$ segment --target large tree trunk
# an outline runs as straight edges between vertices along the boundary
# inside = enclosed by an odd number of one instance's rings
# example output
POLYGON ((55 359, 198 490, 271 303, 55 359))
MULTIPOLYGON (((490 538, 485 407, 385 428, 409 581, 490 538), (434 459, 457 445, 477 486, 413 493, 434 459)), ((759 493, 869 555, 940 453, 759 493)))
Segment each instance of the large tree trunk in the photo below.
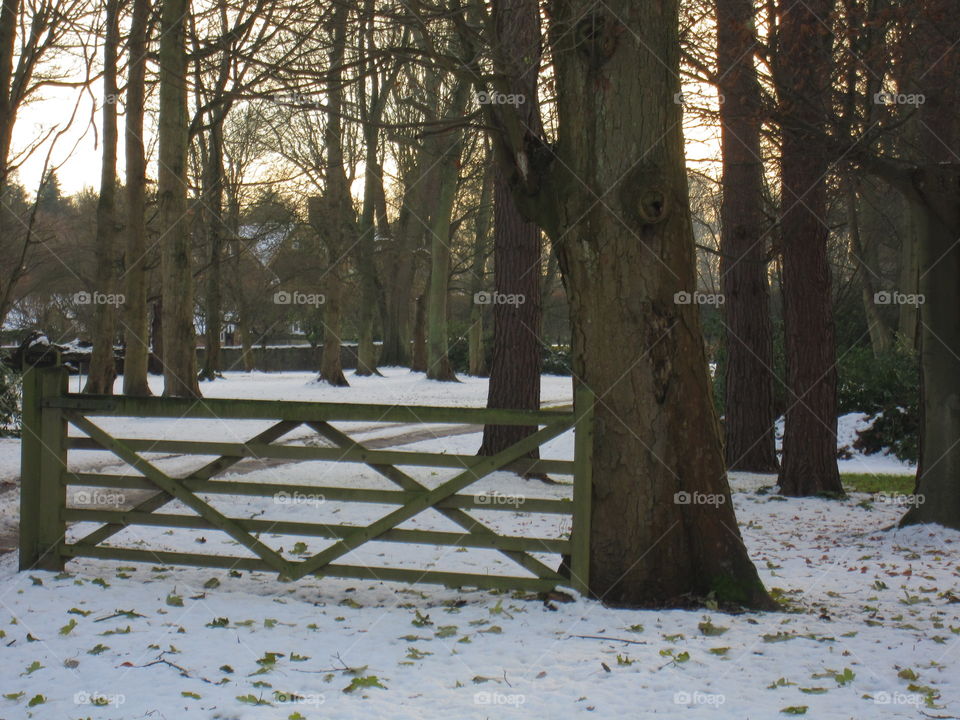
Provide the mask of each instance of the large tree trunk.
MULTIPOLYGON (((516 302, 495 302, 492 309, 493 323, 493 352, 486 407, 534 410, 539 409, 542 360, 540 331, 542 322, 540 296, 541 268, 541 232, 537 225, 522 216, 512 197, 509 177, 498 171, 495 177, 494 207, 494 300, 509 298, 516 302)), ((507 53, 502 61, 510 82, 508 95, 524 99, 517 107, 517 114, 530 135, 541 136, 537 81, 540 66, 540 16, 538 0, 498 0, 493 7, 499 45, 507 53)), ((538 428, 529 426, 485 425, 480 455, 494 455, 535 432, 538 428)), ((532 450, 530 457, 539 457, 539 450, 532 450)))
POLYGON ((804 4, 782 0, 776 78, 783 116, 781 159, 781 231, 785 344, 788 391, 781 470, 778 483, 785 495, 843 494, 836 459, 837 404, 836 391, 836 356, 832 309, 831 282, 827 248, 829 232, 826 223, 826 178, 830 162, 821 129, 825 118, 830 116, 831 38, 821 19, 830 15, 832 0, 812 0, 804 4))
POLYGON ((914 202, 920 205, 923 217, 918 252, 919 288, 924 300, 920 312, 921 401, 922 424, 916 491, 918 503, 904 516, 903 524, 934 522, 960 530, 960 318, 960 241, 960 124, 957 108, 960 98, 957 78, 960 73, 960 58, 955 48, 960 41, 960 17, 952 0, 923 0, 914 11, 918 16, 914 41, 926 72, 919 88, 927 100, 920 112, 923 129, 920 140, 925 165, 913 173, 914 202))
POLYGON ((116 194, 117 188, 116 168, 118 139, 117 106, 117 64, 119 44, 119 0, 105 0, 104 64, 103 68, 102 151, 100 189, 96 214, 96 251, 97 265, 95 294, 93 346, 88 378, 83 392, 97 394, 112 394, 117 372, 115 353, 116 318, 120 302, 114 302, 118 275, 116 194))
POLYGON ((768 247, 763 209, 763 166, 760 143, 761 117, 761 93, 754 64, 756 42, 753 0, 717 0, 717 49, 721 80, 719 86, 725 101, 720 105, 722 155, 721 257, 720 268, 724 299, 726 364, 724 408, 725 451, 727 468, 757 472, 776 472, 779 466, 776 456, 772 326, 770 314, 766 251, 768 247))
MULTIPOLYGON (((495 186, 495 238, 494 243, 495 291, 491 298, 516 302, 494 302, 493 307, 493 353, 487 400, 487 408, 539 409, 542 359, 540 336, 541 315, 540 296, 540 230, 537 225, 524 219, 517 209, 506 180, 498 174, 495 186)), ((535 432, 537 428, 528 426, 486 425, 479 455, 494 455, 535 432)), ((532 450, 529 457, 539 457, 539 450, 532 450)))
POLYGON ((143 135, 144 130, 145 80, 147 56, 146 50, 151 0, 134 0, 129 39, 129 64, 126 94, 125 146, 126 192, 125 265, 124 278, 124 360, 123 391, 125 395, 146 396, 151 394, 147 378, 149 355, 149 323, 147 302, 146 243, 146 165, 143 135))
POLYGON ((502 167, 510 173, 518 206, 536 218, 555 244, 570 302, 573 368, 576 378, 597 393, 592 462, 593 482, 589 589, 610 604, 637 606, 686 606, 712 598, 720 603, 772 608, 742 541, 731 504, 717 419, 714 410, 697 306, 675 302, 676 293, 695 291, 695 252, 687 195, 680 107, 672 101, 679 88, 678 6, 676 0, 641 7, 628 0, 598 5, 590 0, 556 0, 551 7, 551 39, 556 81, 558 142, 547 149, 503 116, 506 134, 497 133, 502 167))
POLYGON ((190 232, 188 218, 186 170, 188 137, 186 103, 187 99, 185 37, 185 22, 189 7, 187 0, 164 0, 161 19, 159 151, 158 189, 162 261, 163 306, 164 396, 200 397, 197 379, 190 232))

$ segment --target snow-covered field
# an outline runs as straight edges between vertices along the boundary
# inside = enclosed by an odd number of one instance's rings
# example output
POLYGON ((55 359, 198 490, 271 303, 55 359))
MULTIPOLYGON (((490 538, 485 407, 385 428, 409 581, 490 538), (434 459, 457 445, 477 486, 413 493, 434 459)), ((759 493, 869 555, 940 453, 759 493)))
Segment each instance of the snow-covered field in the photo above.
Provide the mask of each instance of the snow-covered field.
MULTIPOLYGON (((784 613, 729 615, 713 612, 613 610, 596 601, 544 602, 534 596, 353 580, 311 579, 285 584, 269 574, 95 561, 71 561, 65 574, 17 571, 13 552, 0 557, 0 719, 188 719, 517 718, 632 717, 762 719, 804 714, 812 718, 912 718, 960 716, 960 533, 932 527, 892 529, 904 509, 882 496, 854 495, 845 501, 785 499, 770 492, 774 477, 734 474, 731 479, 741 530, 766 585, 784 603, 784 613)), ((233 374, 204 388, 206 395, 479 406, 485 402, 486 382, 470 378, 458 385, 432 383, 405 371, 387 370, 388 378, 350 378, 355 387, 337 390, 311 383, 309 374, 233 374)), ((373 543, 349 554, 343 562, 484 572, 524 572, 492 551, 373 543)), ((353 524, 374 520, 385 508, 219 496, 211 500, 231 516, 353 524)), ((257 481, 391 488, 382 478, 357 466, 313 462, 246 469, 257 481)), ((473 453, 480 442, 475 431, 443 437, 441 427, 403 427, 358 423, 343 426, 362 441, 392 438, 404 449, 473 453)), ((218 533, 140 528, 115 535, 115 544, 243 556, 241 548, 218 533)), ((157 421, 119 428, 124 436, 245 440, 267 424, 157 421)), ((512 511, 480 514, 503 532, 548 537, 568 531, 564 520, 525 512, 521 503, 512 511)), ((570 489, 495 473, 469 492, 500 492, 503 497, 566 497, 570 489)), ((321 550, 325 541, 263 534, 262 539, 291 558, 321 550)), ((544 377, 543 399, 548 405, 570 402, 569 378, 544 377)), ((17 475, 16 443, 0 446, 0 470, 7 479, 17 475)), ((448 530, 453 526, 431 511, 401 526, 448 530)), ((569 458, 572 444, 566 434, 543 448, 543 457, 569 458)), ((104 453, 84 452, 81 467, 120 471, 104 453)), ((164 470, 188 471, 197 461, 152 456, 164 470)), ((16 492, 0 494, 0 518, 16 519, 16 492)), ((410 474, 431 487, 453 472, 422 469, 410 474)), ((173 502, 162 512, 188 512, 173 502)), ((91 528, 73 526, 71 539, 91 528)), ((310 442, 307 430, 292 440, 310 442)), ((844 471, 873 473, 862 465, 844 471)))

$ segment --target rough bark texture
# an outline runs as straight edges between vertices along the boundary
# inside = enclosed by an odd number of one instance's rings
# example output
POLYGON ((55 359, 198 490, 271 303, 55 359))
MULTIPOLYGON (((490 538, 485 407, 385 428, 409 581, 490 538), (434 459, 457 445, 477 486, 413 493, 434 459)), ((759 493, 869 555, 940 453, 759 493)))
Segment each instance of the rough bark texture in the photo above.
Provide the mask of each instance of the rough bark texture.
MULTIPOLYGON (((523 297, 523 303, 495 303, 492 308, 493 324, 493 350, 487 401, 487 408, 539 409, 540 403, 540 385, 542 362, 540 335, 541 314, 540 295, 540 228, 519 214, 506 180, 498 175, 495 190, 494 253, 495 275, 495 297, 523 297)), ((479 455, 494 455, 536 431, 535 427, 521 426, 485 425, 479 455)), ((533 450, 529 456, 538 458, 539 450, 533 450)))
POLYGON ((200 396, 197 379, 191 258, 190 225, 188 221, 186 172, 188 139, 186 103, 187 99, 185 37, 185 21, 189 5, 187 0, 164 0, 162 8, 160 52, 160 101, 158 191, 161 243, 163 298, 163 359, 165 396, 200 396))
POLYGON ((597 394, 594 443, 590 590, 608 603, 636 606, 694 605, 712 594, 719 602, 772 607, 744 547, 730 501, 717 418, 713 406, 697 307, 675 302, 675 293, 695 290, 695 253, 687 196, 680 108, 672 99, 679 90, 678 6, 676 0, 640 5, 627 0, 598 5, 589 0, 553 0, 549 12, 556 84, 558 143, 548 148, 522 133, 507 114, 499 117, 504 132, 497 135, 502 165, 510 173, 519 207, 535 217, 555 244, 570 302, 574 374, 597 394))
POLYGON ((960 355, 960 241, 960 125, 957 109, 960 97, 957 78, 960 73, 960 58, 955 48, 960 41, 960 20, 954 3, 947 0, 923 0, 916 9, 918 16, 915 39, 924 67, 929 67, 918 90, 927 97, 922 112, 921 146, 925 164, 913 173, 914 202, 921 207, 923 220, 918 251, 919 288, 925 299, 920 311, 921 401, 922 426, 916 492, 924 500, 909 510, 903 520, 904 524, 934 522, 960 530, 960 355))
MULTIPOLYGON (((117 104, 117 65, 119 45, 119 0, 107 0, 105 8, 105 31, 103 53, 103 69, 102 146, 100 188, 96 214, 96 252, 97 262, 95 299, 117 298, 116 287, 120 270, 117 249, 117 181, 116 172, 118 137, 117 104)), ((95 308, 93 342, 89 373, 84 392, 95 394, 112 394, 117 372, 114 350, 118 305, 123 303, 97 302, 95 308)))
POLYGON ((717 0, 717 46, 720 88, 724 101, 720 106, 722 154, 721 258, 720 267, 724 299, 726 352, 724 412, 725 448, 728 469, 758 472, 776 472, 779 466, 776 455, 772 329, 767 272, 767 232, 763 209, 763 166, 760 141, 761 118, 761 93, 754 64, 756 40, 753 0, 717 0))
MULTIPOLYGON (((522 216, 512 196, 509 175, 497 171, 495 178, 494 205, 494 298, 524 298, 522 303, 493 303, 493 350, 487 401, 487 408, 538 409, 540 404, 540 381, 542 362, 540 330, 542 317, 540 289, 541 275, 541 232, 537 225, 522 216)), ((525 100, 517 106, 517 115, 529 134, 539 138, 542 134, 540 127, 537 79, 540 67, 540 16, 538 0, 498 0, 493 6, 499 47, 505 52, 501 61, 510 83, 508 94, 525 100)), ((494 455, 536 431, 537 427, 521 426, 486 425, 479 455, 494 455)), ((529 456, 539 457, 539 450, 533 450, 529 456)))
POLYGON ((829 230, 826 221, 826 177, 830 161, 820 128, 830 112, 831 37, 821 18, 830 17, 831 0, 797 3, 782 0, 775 77, 783 116, 787 118, 782 124, 780 232, 781 236, 786 365, 788 389, 781 471, 778 482, 784 495, 843 494, 836 459, 837 401, 836 394, 836 355, 832 310, 831 281, 827 250, 829 230))
POLYGON ((123 391, 125 395, 146 396, 151 394, 147 378, 149 352, 146 257, 146 167, 143 135, 144 123, 146 52, 149 17, 151 9, 151 0, 134 0, 128 45, 130 57, 127 82, 125 131, 126 209, 124 290, 125 302, 123 309, 124 339, 124 360, 123 391))

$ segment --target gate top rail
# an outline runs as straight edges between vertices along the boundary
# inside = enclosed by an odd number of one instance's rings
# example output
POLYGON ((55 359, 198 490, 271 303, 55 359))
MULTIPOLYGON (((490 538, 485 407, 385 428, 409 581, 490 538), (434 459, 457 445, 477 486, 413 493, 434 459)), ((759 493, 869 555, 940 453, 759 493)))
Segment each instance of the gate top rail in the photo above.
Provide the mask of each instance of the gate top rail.
POLYGON ((327 402, 223 398, 198 398, 107 396, 67 393, 63 395, 44 398, 42 407, 77 411, 90 416, 161 417, 212 419, 281 419, 304 422, 315 421, 346 421, 456 424, 543 425, 571 418, 573 410, 525 410, 469 407, 445 407, 421 405, 338 403, 327 402))

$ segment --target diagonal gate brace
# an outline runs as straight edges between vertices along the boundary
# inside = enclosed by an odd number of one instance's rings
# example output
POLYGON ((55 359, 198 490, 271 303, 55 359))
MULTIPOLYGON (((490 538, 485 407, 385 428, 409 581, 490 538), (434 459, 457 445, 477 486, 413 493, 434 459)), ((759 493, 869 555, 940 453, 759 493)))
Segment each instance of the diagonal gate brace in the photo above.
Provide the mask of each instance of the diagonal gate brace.
POLYGON ((367 526, 359 528, 331 546, 310 558, 294 566, 292 579, 299 579, 309 574, 316 573, 336 559, 431 507, 490 473, 515 460, 572 427, 573 421, 566 419, 554 422, 493 456, 480 458, 461 473, 434 489, 423 493, 408 503, 367 526))
POLYGON ((293 565, 241 527, 237 523, 223 515, 184 486, 181 480, 169 476, 141 457, 124 443, 113 437, 83 416, 73 411, 68 411, 64 414, 72 424, 136 469, 165 492, 175 498, 226 533, 270 565, 283 577, 294 578, 293 565))
MULTIPOLYGON (((487 537, 498 537, 496 532, 464 511, 457 508, 449 508, 433 507, 436 511, 472 534, 487 537)), ((524 551, 501 550, 500 552, 521 566, 543 579, 566 580, 555 571, 524 551)), ((371 463, 366 465, 407 491, 428 492, 427 488, 393 465, 371 463)), ((326 422, 308 422, 308 426, 341 448, 367 452, 367 448, 326 422)))

